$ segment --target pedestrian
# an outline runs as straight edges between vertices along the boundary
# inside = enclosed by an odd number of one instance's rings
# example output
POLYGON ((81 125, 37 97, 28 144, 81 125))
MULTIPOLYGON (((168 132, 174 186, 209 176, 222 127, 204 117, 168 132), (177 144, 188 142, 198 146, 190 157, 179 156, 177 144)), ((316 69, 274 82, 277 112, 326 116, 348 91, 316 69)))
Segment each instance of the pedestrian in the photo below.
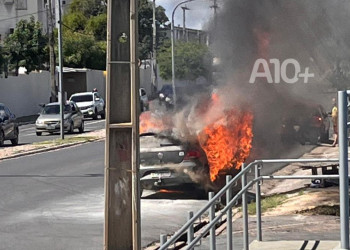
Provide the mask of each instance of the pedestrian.
POLYGON ((97 88, 95 88, 91 91, 94 93, 94 92, 98 92, 97 88))
POLYGON ((332 120, 333 126, 333 138, 334 140, 332 146, 335 147, 338 143, 338 112, 337 103, 335 98, 332 99, 333 105, 333 107, 331 113, 332 120))

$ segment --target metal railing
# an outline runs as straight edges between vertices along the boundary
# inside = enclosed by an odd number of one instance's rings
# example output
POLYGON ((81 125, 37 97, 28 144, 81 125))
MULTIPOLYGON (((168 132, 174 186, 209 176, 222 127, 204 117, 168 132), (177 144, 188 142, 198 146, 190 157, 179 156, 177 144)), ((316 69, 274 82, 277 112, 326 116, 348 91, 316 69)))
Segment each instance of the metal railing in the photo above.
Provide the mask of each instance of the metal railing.
MULTIPOLYGON (((209 200, 207 204, 194 215, 189 216, 187 222, 169 239, 167 239, 166 235, 160 235, 161 243, 160 250, 164 250, 169 248, 173 244, 183 235, 187 232, 187 244, 186 249, 192 249, 199 243, 201 239, 209 233, 210 235, 210 249, 212 250, 216 249, 215 242, 216 241, 215 230, 216 226, 226 213, 227 233, 227 249, 233 249, 232 224, 232 217, 233 219, 232 209, 241 197, 242 199, 243 231, 243 245, 244 249, 248 249, 249 242, 248 229, 248 210, 247 191, 256 183, 256 214, 257 236, 257 241, 262 241, 261 204, 261 196, 260 185, 262 180, 285 179, 338 179, 339 175, 322 175, 284 176, 261 176, 260 172, 264 164, 283 163, 316 163, 339 162, 339 159, 277 159, 275 160, 260 160, 250 163, 246 167, 244 163, 241 170, 233 179, 230 175, 226 177, 226 185, 214 196, 212 192, 209 193, 209 200), (201 229, 199 234, 195 236, 193 228, 196 221, 206 214, 209 210, 209 223, 201 229), (226 195, 226 206, 216 214, 213 212, 218 201, 222 198, 225 193, 226 195), (232 198, 232 190, 239 180, 241 180, 241 190, 232 198), (251 171, 254 166, 255 168, 255 178, 247 183, 247 174, 251 171)), ((192 210, 190 213, 193 214, 192 210)))
POLYGON ((242 198, 243 234, 243 249, 249 249, 248 216, 247 193, 248 189, 255 184, 256 190, 256 220, 257 240, 262 242, 261 197, 260 185, 262 180, 283 179, 339 179, 340 213, 340 231, 341 249, 349 249, 349 199, 348 152, 348 130, 349 124, 347 123, 348 109, 348 95, 350 95, 350 91, 338 91, 338 120, 339 128, 338 132, 339 140, 339 159, 289 159, 261 160, 255 161, 247 165, 243 164, 240 172, 233 178, 230 176, 226 176, 226 185, 215 195, 210 192, 208 203, 193 216, 193 212, 189 212, 188 221, 168 240, 166 235, 160 235, 160 250, 167 249, 178 240, 181 236, 187 232, 187 245, 186 249, 193 249, 200 240, 209 232, 210 236, 210 250, 216 250, 216 240, 215 229, 218 222, 226 213, 227 233, 227 250, 233 249, 232 225, 232 207, 237 203, 238 199, 242 198), (316 175, 294 176, 261 176, 261 170, 264 164, 283 163, 325 163, 328 162, 334 162, 339 163, 339 175, 316 175), (193 228, 196 221, 200 219, 209 209, 209 223, 195 236, 193 228), (215 207, 217 202, 226 192, 226 206, 215 215, 215 207), (239 180, 241 180, 241 190, 232 198, 232 190, 239 180), (255 168, 254 180, 247 182, 247 173, 251 171, 254 166, 255 168))

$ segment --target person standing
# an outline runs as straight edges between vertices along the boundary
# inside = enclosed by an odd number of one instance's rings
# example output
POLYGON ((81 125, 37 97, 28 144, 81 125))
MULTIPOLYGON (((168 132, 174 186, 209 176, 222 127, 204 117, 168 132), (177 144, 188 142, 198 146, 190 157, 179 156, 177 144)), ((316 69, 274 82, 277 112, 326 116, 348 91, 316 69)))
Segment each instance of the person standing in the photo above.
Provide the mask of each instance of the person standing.
POLYGON ((338 112, 337 103, 335 98, 332 99, 333 103, 333 107, 331 113, 332 120, 333 126, 333 138, 334 140, 332 146, 335 147, 338 143, 338 112))

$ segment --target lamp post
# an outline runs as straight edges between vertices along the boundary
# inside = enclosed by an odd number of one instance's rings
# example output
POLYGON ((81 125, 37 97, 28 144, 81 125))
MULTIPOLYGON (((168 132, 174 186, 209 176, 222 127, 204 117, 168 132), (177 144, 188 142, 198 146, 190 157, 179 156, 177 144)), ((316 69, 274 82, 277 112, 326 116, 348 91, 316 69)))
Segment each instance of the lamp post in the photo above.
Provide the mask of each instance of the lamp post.
POLYGON ((175 6, 175 7, 172 12, 171 30, 171 45, 172 63, 172 83, 173 95, 174 109, 176 106, 176 97, 175 80, 175 62, 174 45, 174 15, 177 8, 181 5, 188 2, 195 1, 193 0, 188 0, 181 2, 175 6))

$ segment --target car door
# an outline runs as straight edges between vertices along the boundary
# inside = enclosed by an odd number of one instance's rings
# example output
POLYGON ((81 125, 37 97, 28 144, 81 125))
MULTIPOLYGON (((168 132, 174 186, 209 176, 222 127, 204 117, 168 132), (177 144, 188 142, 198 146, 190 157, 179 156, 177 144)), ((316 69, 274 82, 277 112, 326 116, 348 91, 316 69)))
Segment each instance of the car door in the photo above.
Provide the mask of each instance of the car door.
POLYGON ((75 119, 75 125, 76 127, 80 127, 84 117, 78 106, 77 107, 76 103, 72 103, 72 110, 74 111, 75 119))
POLYGON ((76 107, 73 103, 70 103, 71 121, 72 119, 74 127, 75 128, 79 126, 78 113, 76 107))
POLYGON ((5 139, 10 138, 12 138, 14 134, 15 126, 15 117, 11 112, 5 105, 4 107, 4 112, 5 114, 3 119, 4 119, 3 123, 3 127, 4 131, 5 139))

